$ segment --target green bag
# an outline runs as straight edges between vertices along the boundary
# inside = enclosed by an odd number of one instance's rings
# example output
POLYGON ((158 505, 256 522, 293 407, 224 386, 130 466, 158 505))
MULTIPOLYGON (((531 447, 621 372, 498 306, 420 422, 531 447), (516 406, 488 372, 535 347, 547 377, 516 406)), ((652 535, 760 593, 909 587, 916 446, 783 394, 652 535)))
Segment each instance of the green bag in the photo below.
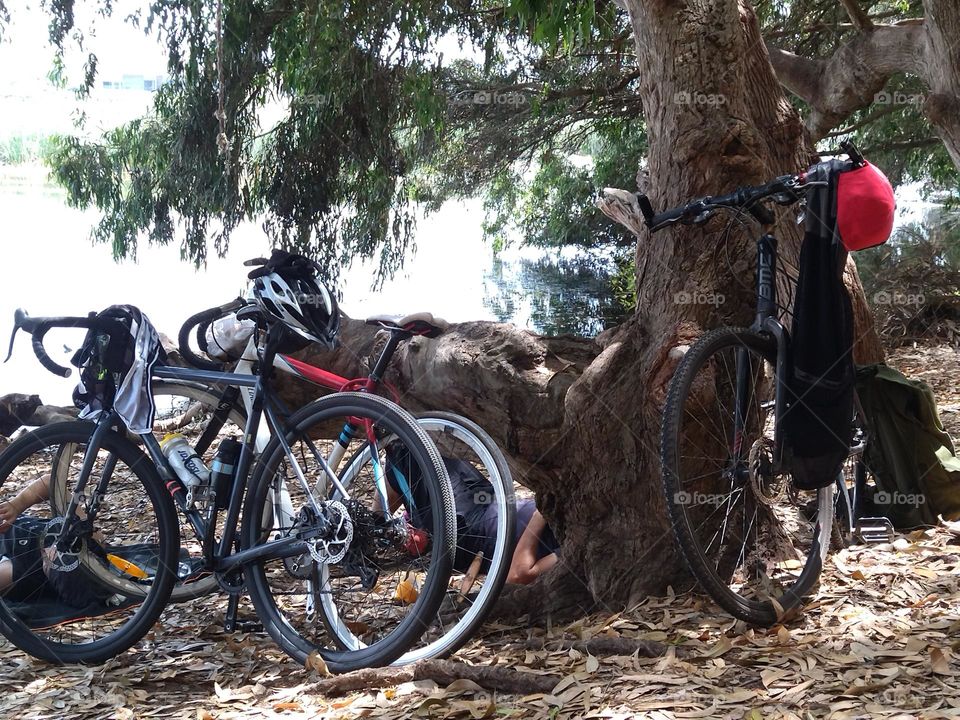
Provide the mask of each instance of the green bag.
POLYGON ((951 521, 960 518, 960 459, 956 455, 954 444, 941 423, 932 391, 925 382, 909 379, 885 364, 858 367, 856 383, 857 393, 865 414, 869 435, 864 457, 868 470, 873 473, 878 489, 873 498, 875 507, 898 528, 910 528, 936 524, 938 514, 951 521))

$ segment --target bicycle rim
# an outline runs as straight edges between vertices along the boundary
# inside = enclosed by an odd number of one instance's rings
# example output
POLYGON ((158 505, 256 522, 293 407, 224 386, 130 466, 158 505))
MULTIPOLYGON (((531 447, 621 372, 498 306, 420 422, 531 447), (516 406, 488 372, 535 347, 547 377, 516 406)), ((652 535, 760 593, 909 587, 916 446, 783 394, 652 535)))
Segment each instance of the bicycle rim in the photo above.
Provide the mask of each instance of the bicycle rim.
MULTIPOLYGON (((288 439, 293 455, 287 455, 276 437, 267 448, 257 468, 245 510, 243 535, 246 547, 296 536, 317 536, 313 505, 299 480, 291 456, 304 474, 314 500, 325 508, 335 500, 350 518, 351 538, 334 546, 315 541, 296 557, 258 562, 245 569, 252 599, 268 631, 286 651, 303 663, 312 652, 318 652, 335 672, 386 664, 403 654, 423 633, 439 607, 450 576, 456 527, 449 482, 435 448, 413 418, 391 403, 374 396, 342 392, 310 404, 291 419, 288 439), (409 527, 400 508, 384 516, 372 464, 353 479, 345 499, 322 469, 319 457, 327 457, 341 429, 352 418, 370 420, 377 439, 377 457, 382 468, 386 466, 386 448, 380 448, 381 441, 395 436, 409 450, 412 465, 403 469, 410 473, 419 472, 428 478, 429 504, 422 508, 433 519, 430 535, 423 544, 407 545, 409 527), (270 495, 279 496, 284 487, 293 504, 294 522, 288 526, 285 515, 269 511, 270 495), (327 622, 331 617, 362 642, 346 648, 329 634, 327 622)), ((367 442, 365 430, 359 444, 367 442)))
MULTIPOLYGON (((457 471, 458 463, 467 463, 479 473, 475 496, 470 500, 477 504, 488 503, 493 506, 488 512, 495 513, 496 533, 493 553, 487 559, 477 552, 475 538, 458 537, 454 570, 441 606, 416 645, 395 661, 394 665, 404 665, 423 659, 445 657, 456 651, 473 636, 499 595, 510 567, 516 519, 516 510, 512 476, 503 454, 489 436, 471 421, 451 413, 436 412, 418 415, 417 420, 435 442, 451 473, 457 471)), ((349 625, 339 621, 337 610, 330 596, 322 596, 322 608, 328 628, 335 641, 344 649, 361 649, 365 643, 350 630, 349 625)), ((348 463, 342 475, 346 487, 363 473, 371 458, 369 446, 359 451, 348 463)))

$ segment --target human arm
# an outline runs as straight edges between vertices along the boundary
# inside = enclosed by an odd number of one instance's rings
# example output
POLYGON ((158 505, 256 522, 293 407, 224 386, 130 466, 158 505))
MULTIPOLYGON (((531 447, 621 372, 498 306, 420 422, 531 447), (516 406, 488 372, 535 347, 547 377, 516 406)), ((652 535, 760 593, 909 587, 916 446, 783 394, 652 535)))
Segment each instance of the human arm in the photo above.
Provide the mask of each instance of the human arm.
POLYGON ((534 511, 515 548, 506 582, 518 584, 528 584, 555 565, 558 559, 556 553, 551 553, 538 560, 537 556, 540 539, 546 527, 546 522, 542 515, 539 511, 534 511))
POLYGON ((0 532, 8 530, 18 516, 30 507, 49 498, 49 484, 50 478, 49 474, 45 474, 32 481, 10 500, 6 502, 0 503, 0 532))

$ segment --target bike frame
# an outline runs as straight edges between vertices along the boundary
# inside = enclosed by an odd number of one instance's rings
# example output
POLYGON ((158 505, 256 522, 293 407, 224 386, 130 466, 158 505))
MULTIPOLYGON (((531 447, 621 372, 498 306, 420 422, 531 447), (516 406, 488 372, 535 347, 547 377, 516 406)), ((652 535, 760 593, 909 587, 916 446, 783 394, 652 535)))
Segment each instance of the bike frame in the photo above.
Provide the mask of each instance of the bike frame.
MULTIPOLYGON (((202 539, 206 567, 218 573, 230 573, 245 565, 265 558, 276 559, 301 555, 307 551, 307 537, 301 535, 272 541, 244 550, 233 552, 237 526, 248 486, 250 472, 255 455, 254 443, 263 422, 276 434, 308 500, 320 519, 315 534, 323 533, 323 514, 286 440, 278 404, 269 389, 269 374, 232 373, 163 366, 154 369, 153 376, 157 378, 208 384, 212 383, 248 390, 244 395, 250 402, 240 453, 230 494, 223 534, 215 548, 213 544, 217 512, 216 503, 212 503, 205 518, 198 509, 187 503, 185 488, 175 473, 151 431, 139 435, 150 458, 155 464, 166 487, 198 536, 202 539)), ((65 516, 75 518, 105 434, 114 428, 123 426, 114 410, 101 414, 84 456, 81 472, 65 516)), ((314 450, 315 458, 320 461, 326 476, 347 501, 351 498, 348 491, 340 482, 327 459, 314 450)), ((275 354, 273 339, 269 337, 260 358, 264 367, 272 367, 275 354)), ((58 543, 66 542, 76 519, 63 527, 58 543)), ((104 470, 100 483, 104 483, 111 473, 104 470)), ((94 496, 94 502, 101 496, 101 492, 94 496)))

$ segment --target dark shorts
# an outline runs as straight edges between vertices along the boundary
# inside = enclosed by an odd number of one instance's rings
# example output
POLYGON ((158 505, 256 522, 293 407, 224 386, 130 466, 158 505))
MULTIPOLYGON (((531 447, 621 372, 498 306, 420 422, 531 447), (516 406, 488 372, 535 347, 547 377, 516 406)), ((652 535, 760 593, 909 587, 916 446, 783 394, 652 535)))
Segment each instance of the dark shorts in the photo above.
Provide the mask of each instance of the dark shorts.
MULTIPOLYGON (((480 550, 485 554, 481 567, 482 574, 487 572, 496 547, 498 516, 495 505, 490 505, 486 513, 470 527, 463 528, 458 544, 459 548, 454 569, 464 573, 475 556, 480 550)), ((519 500, 516 506, 516 526, 511 553, 526 529, 536 509, 535 501, 531 498, 519 500)), ((548 526, 544 530, 539 539, 537 550, 537 560, 559 551, 560 546, 553 532, 548 526)))
POLYGON ((0 555, 9 559, 12 565, 13 584, 5 591, 5 596, 11 600, 21 602, 49 594, 43 567, 41 548, 46 522, 29 518, 18 518, 10 529, 0 534, 0 555))

